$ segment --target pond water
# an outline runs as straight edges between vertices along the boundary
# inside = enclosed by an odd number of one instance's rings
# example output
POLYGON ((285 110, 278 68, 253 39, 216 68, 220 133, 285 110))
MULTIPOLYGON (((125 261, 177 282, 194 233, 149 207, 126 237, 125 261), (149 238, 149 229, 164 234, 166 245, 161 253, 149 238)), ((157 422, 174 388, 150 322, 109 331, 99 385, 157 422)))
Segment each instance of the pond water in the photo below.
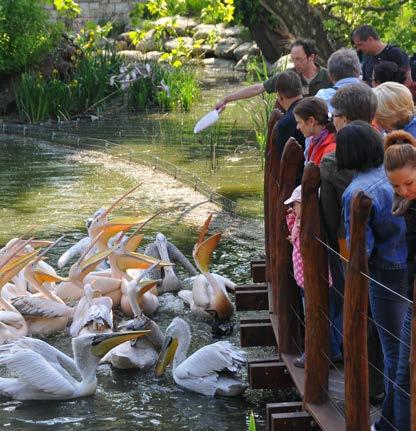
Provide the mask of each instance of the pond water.
MULTIPOLYGON (((0 425, 11 430, 88 430, 104 428, 108 430, 246 430, 249 411, 255 412, 258 429, 265 429, 265 403, 280 398, 269 391, 249 391, 242 397, 234 399, 206 397, 183 390, 176 386, 169 371, 165 378, 157 379, 150 373, 116 370, 107 365, 101 365, 97 372, 99 386, 96 394, 88 398, 63 402, 18 402, 0 399, 0 425)), ((1 210, 0 243, 20 234, 36 223, 36 237, 51 239, 66 233, 65 238, 49 255, 51 265, 55 265, 58 256, 68 247, 85 235, 84 220, 98 208, 104 206, 135 184, 135 180, 127 174, 102 169, 100 163, 80 162, 69 157, 67 148, 38 140, 26 139, 0 134, 0 206, 1 210)), ((214 171, 209 168, 210 160, 204 143, 196 143, 190 131, 195 119, 213 105, 212 89, 204 91, 196 112, 163 116, 154 113, 133 118, 122 117, 90 124, 79 124, 76 133, 107 138, 136 151, 156 151, 174 163, 191 169, 221 192, 231 189, 230 196, 241 199, 240 205, 250 209, 256 216, 261 205, 261 174, 258 157, 251 144, 238 156, 234 149, 245 144, 249 131, 244 121, 236 123, 231 111, 228 119, 224 117, 221 127, 228 128, 229 137, 224 141, 224 133, 219 131, 219 169, 214 171), (228 166, 226 161, 230 154, 241 159, 228 166), (177 123, 179 116, 183 121, 178 128, 177 123), (163 133, 168 137, 160 142, 163 133), (175 134, 169 132, 176 125, 175 134)), ((248 261, 262 249, 262 242, 242 243, 237 235, 223 238, 213 257, 212 270, 227 276, 237 283, 248 281, 248 261)), ((173 223, 169 216, 163 214, 146 228, 145 243, 151 241, 157 231, 161 231, 189 257, 197 234, 195 227, 181 221, 173 223)), ((191 315, 189 308, 185 307, 178 312, 191 324, 193 339, 190 352, 214 341, 209 324, 191 315)), ((152 199, 139 193, 128 200, 119 213, 143 212, 149 215, 157 206, 158 200, 157 191, 152 199)), ((72 353, 67 333, 48 338, 48 342, 66 352, 72 353)), ((153 317, 164 330, 176 313, 161 311, 153 317)), ((238 316, 234 316, 235 329, 229 340, 239 346, 238 316)), ((249 349, 248 357, 261 357, 266 354, 259 349, 249 349)), ((219 91, 232 91, 233 87, 223 83, 219 91)), ((186 275, 181 273, 185 286, 189 286, 186 275)), ((126 171, 132 165, 126 164, 126 171)))

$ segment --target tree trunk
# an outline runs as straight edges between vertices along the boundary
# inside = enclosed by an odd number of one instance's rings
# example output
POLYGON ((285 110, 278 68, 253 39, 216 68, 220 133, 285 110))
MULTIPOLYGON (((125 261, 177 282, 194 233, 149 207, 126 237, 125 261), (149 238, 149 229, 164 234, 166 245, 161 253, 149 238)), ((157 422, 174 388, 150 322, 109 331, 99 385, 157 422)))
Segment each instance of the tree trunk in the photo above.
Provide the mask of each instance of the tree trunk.
POLYGON ((319 56, 325 61, 336 48, 334 43, 328 39, 328 36, 323 24, 321 12, 316 8, 309 5, 307 0, 236 0, 237 12, 243 16, 243 22, 248 27, 266 59, 273 63, 283 55, 288 53, 288 47, 296 38, 308 38, 314 40, 317 46, 319 56))

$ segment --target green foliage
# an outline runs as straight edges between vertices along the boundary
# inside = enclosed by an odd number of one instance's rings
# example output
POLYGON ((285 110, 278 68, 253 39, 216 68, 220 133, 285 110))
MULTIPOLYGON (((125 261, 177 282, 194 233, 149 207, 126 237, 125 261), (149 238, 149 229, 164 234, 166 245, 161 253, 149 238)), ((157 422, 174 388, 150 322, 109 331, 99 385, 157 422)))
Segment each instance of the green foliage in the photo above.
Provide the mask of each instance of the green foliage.
POLYGON ((249 419, 249 431, 256 431, 256 427, 254 414, 253 411, 251 411, 249 419))
POLYGON ((15 88, 15 93, 19 116, 23 120, 31 122, 38 122, 47 119, 51 117, 65 119, 69 117, 72 101, 72 96, 71 87, 59 80, 55 78, 46 81, 41 75, 33 76, 27 73, 23 73, 19 83, 15 88))
POLYGON ((264 156, 267 140, 268 122, 276 100, 276 96, 273 94, 263 93, 257 98, 251 99, 246 101, 245 110, 250 117, 261 157, 261 168, 264 169, 264 156))
POLYGON ((247 71, 246 80, 249 82, 262 82, 266 80, 270 77, 268 70, 267 64, 265 58, 261 55, 257 56, 250 56, 247 65, 247 71))
POLYGON ((79 5, 73 0, 53 0, 53 5, 61 17, 68 19, 74 19, 80 15, 81 11, 81 9, 79 5))
POLYGON ((8 73, 23 70, 27 65, 37 62, 57 44, 59 34, 61 27, 58 25, 52 25, 49 21, 48 14, 39 0, 1 0, 0 5, 0 73, 8 73))
POLYGON ((235 9, 234 4, 234 0, 212 0, 201 12, 201 18, 203 22, 215 24, 220 22, 229 23, 233 21, 234 17, 234 11, 235 9))
POLYGON ((399 46, 406 51, 411 53, 416 50, 416 36, 415 32, 416 24, 416 0, 400 1, 402 0, 356 0, 352 2, 346 2, 339 0, 309 0, 310 4, 324 10, 325 14, 328 18, 324 22, 327 29, 336 39, 343 41, 345 45, 350 45, 350 36, 353 29, 362 24, 369 24, 376 28, 382 40, 399 46))
POLYGON ((187 46, 184 42, 182 37, 177 38, 178 42, 178 47, 171 50, 173 51, 163 53, 159 61, 168 63, 175 68, 179 68, 183 66, 187 61, 189 61, 192 55, 193 49, 200 48, 203 42, 202 39, 194 41, 192 47, 187 46))
POLYGON ((140 25, 144 19, 149 19, 154 20, 163 17, 178 15, 201 17, 202 21, 208 23, 218 23, 222 22, 229 23, 233 20, 234 14, 234 0, 149 0, 145 3, 136 3, 133 9, 130 13, 130 17, 134 25, 140 25))
POLYGON ((132 110, 142 110, 153 107, 168 111, 175 109, 189 111, 192 104, 198 96, 200 89, 194 73, 192 70, 186 68, 176 69, 154 63, 151 67, 152 72, 150 76, 141 78, 135 81, 129 90, 129 105, 132 110))

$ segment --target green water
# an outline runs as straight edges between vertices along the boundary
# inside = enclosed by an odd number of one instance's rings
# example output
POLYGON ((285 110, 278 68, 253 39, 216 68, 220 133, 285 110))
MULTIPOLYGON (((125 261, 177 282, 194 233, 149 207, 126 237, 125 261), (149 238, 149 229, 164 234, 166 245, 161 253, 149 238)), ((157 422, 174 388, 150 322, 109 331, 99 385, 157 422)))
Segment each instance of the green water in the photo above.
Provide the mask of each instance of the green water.
MULTIPOLYGON (((242 397, 234 399, 214 399, 185 391, 176 386, 169 372, 165 378, 157 379, 150 373, 117 371, 104 364, 97 371, 99 386, 96 394, 88 398, 63 402, 17 402, 0 399, 0 424, 7 430, 94 430, 104 428, 108 430, 246 430, 249 413, 254 410, 259 431, 265 427, 265 402, 277 401, 281 397, 268 391, 249 391, 242 397)), ((1 213, 0 240, 1 245, 36 223, 36 237, 52 239, 64 233, 66 237, 50 254, 49 262, 54 266, 58 256, 68 247, 85 235, 84 220, 98 208, 104 206, 136 183, 127 175, 103 169, 99 163, 79 162, 70 157, 67 148, 54 143, 0 134, 0 209, 1 213)), ((238 201, 240 207, 247 213, 258 215, 261 207, 261 175, 258 153, 249 141, 250 133, 244 119, 235 117, 240 110, 229 108, 214 132, 207 132, 196 140, 191 131, 195 120, 213 104, 212 90, 203 92, 202 99, 195 112, 188 114, 151 114, 132 117, 120 116, 93 123, 75 125, 62 125, 60 129, 82 136, 104 137, 132 151, 152 151, 164 158, 195 173, 217 190, 238 201), (212 169, 207 143, 212 137, 212 133, 218 133, 218 166, 212 169)), ((213 257, 212 270, 227 276, 236 282, 248 282, 248 261, 261 251, 261 243, 240 244, 237 232, 235 237, 224 238, 213 257)), ((144 243, 152 241, 156 232, 161 231, 190 258, 197 232, 179 218, 174 220, 162 215, 147 228, 144 243)), ((195 318, 186 307, 180 313, 191 325, 193 337, 190 352, 214 341, 208 323, 195 318)), ((150 214, 158 205, 157 190, 154 197, 141 195, 139 190, 118 212, 130 214, 138 211, 150 214)), ((71 349, 67 334, 60 334, 46 340, 69 354, 71 349)), ((174 316, 172 312, 157 312, 154 318, 164 330, 174 316)), ((270 356, 271 352, 264 352, 260 349, 248 349, 249 358, 270 356)), ((234 316, 236 325, 230 341, 239 346, 238 316, 234 316)), ((109 147, 109 152, 121 151, 119 146, 109 147)), ((218 85, 219 91, 225 91, 224 86, 218 85)), ((232 85, 227 83, 227 90, 232 91, 232 85)))

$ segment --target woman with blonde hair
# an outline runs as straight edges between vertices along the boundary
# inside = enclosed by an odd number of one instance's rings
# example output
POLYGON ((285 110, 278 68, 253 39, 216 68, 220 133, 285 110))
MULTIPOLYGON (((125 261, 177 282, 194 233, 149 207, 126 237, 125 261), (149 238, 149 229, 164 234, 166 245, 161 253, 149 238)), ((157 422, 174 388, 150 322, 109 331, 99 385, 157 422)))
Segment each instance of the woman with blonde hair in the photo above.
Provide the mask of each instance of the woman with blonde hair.
MULTIPOLYGON (((387 176, 395 192, 392 211, 395 216, 404 216, 406 221, 406 233, 408 248, 408 265, 409 275, 413 276, 415 271, 416 237, 416 139, 409 133, 402 131, 395 131, 385 136, 385 145, 384 166, 387 176)), ((400 347, 394 391, 395 426, 401 431, 410 431, 410 375, 409 361, 410 351, 412 308, 409 303, 403 323, 400 341, 400 347)))
POLYGON ((416 136, 416 124, 415 109, 412 94, 408 88, 402 84, 394 82, 385 82, 374 88, 378 103, 375 118, 376 124, 389 133, 394 130, 402 129, 414 136, 416 136))

